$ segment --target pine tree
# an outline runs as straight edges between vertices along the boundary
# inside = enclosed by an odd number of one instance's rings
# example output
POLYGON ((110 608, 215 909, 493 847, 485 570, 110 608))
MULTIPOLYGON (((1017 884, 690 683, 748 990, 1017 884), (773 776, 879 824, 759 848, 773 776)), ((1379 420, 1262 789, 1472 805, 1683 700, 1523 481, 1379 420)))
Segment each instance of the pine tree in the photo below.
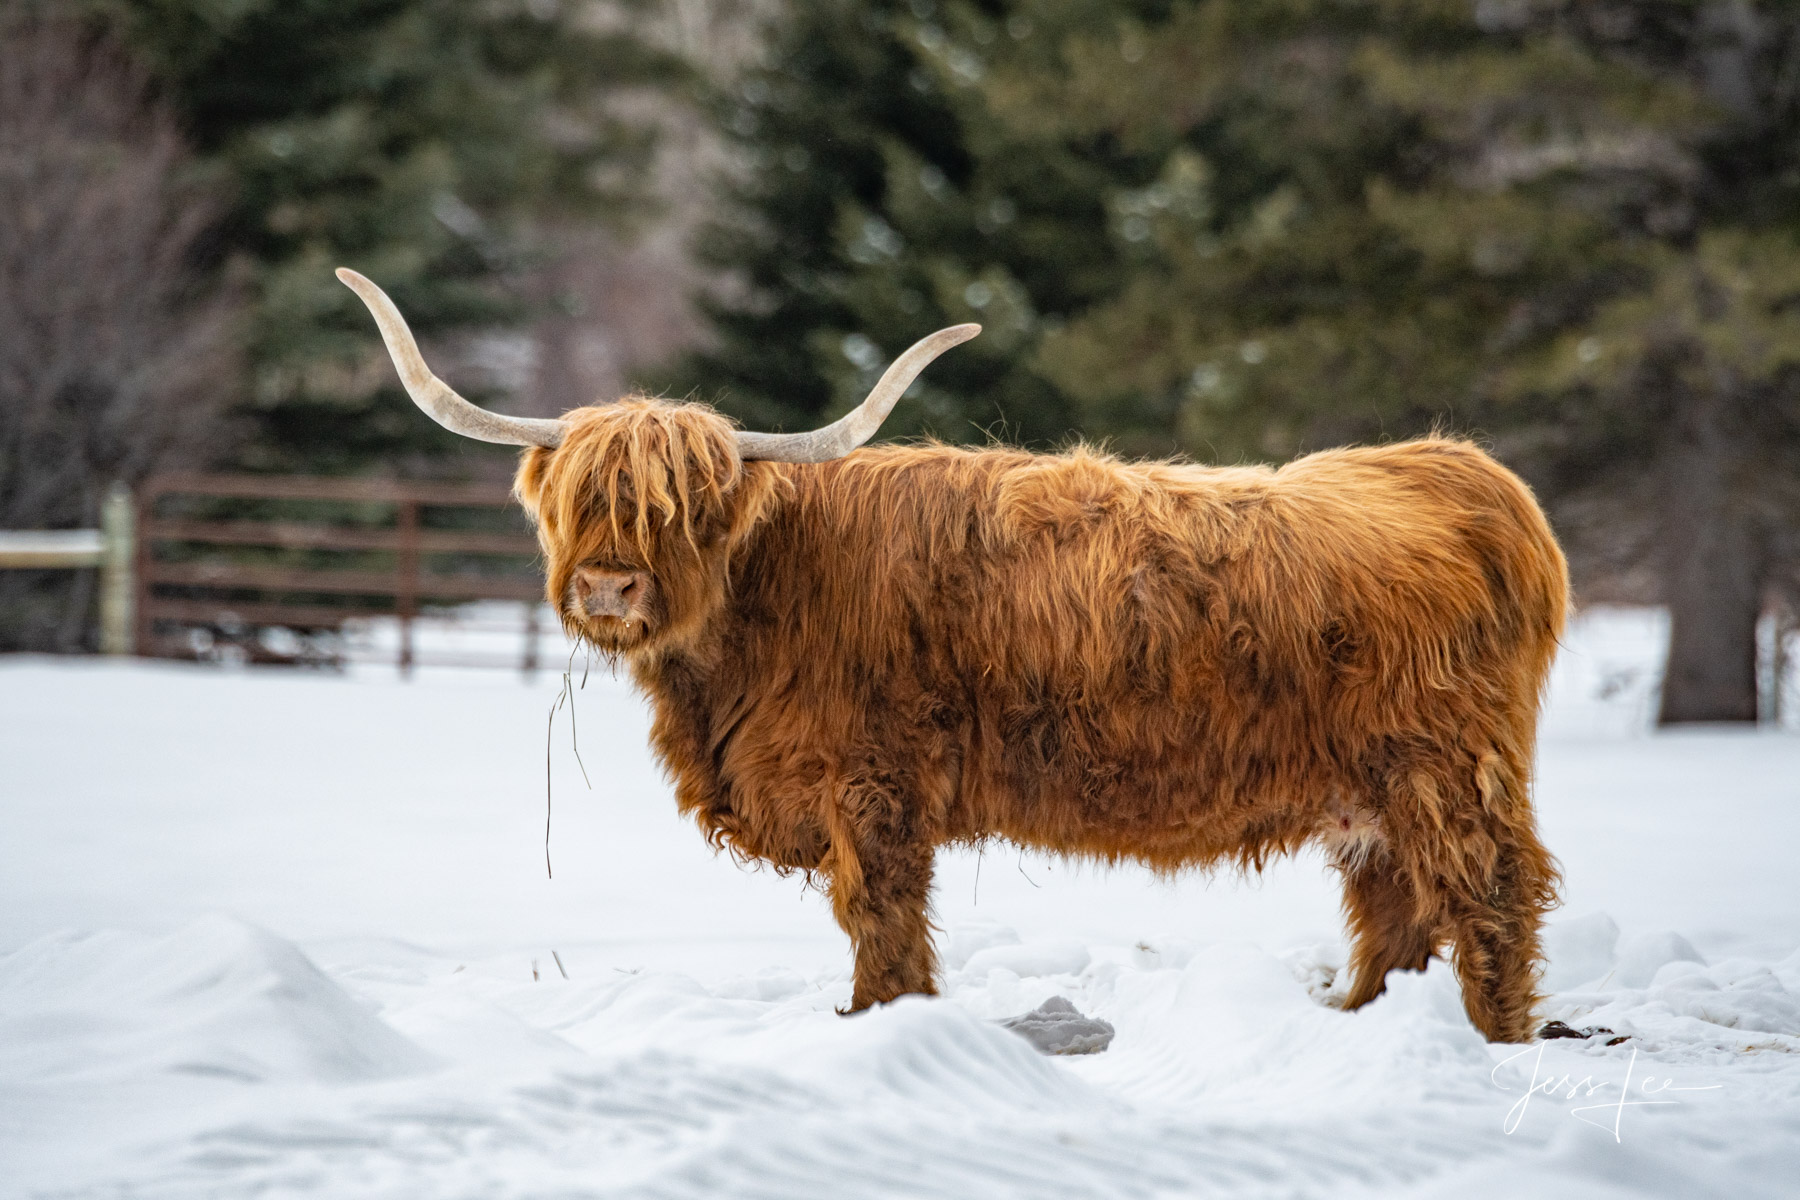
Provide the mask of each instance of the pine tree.
POLYGON ((727 195, 727 212, 701 244, 708 264, 741 280, 742 290, 706 304, 716 343, 650 384, 707 398, 755 428, 809 428, 859 400, 892 357, 918 337, 952 323, 980 321, 984 335, 934 364, 886 426, 889 436, 924 433, 959 442, 995 435, 1038 445, 1064 440, 1076 430, 1076 416, 1063 394, 1032 367, 1032 353, 1048 328, 1116 288, 1123 262, 1104 235, 1106 186, 1133 173, 1133 161, 1102 138, 1032 142, 997 124, 978 87, 985 52, 1027 41, 1037 27, 1010 2, 971 6, 923 0, 793 0, 773 35, 764 68, 748 73, 717 108, 743 166, 727 195))
POLYGON ((357 303, 331 276, 336 265, 352 263, 387 286, 423 337, 507 323, 522 314, 504 283, 530 262, 532 225, 548 219, 618 220, 641 198, 633 178, 650 146, 645 130, 621 121, 609 103, 622 88, 671 82, 680 71, 620 29, 597 28, 578 4, 467 0, 95 0, 95 6, 158 73, 196 148, 226 178, 233 201, 212 242, 213 259, 250 291, 255 307, 248 347, 252 373, 245 410, 254 430, 243 463, 261 469, 347 470, 410 452, 439 456, 482 453, 409 414, 357 303))

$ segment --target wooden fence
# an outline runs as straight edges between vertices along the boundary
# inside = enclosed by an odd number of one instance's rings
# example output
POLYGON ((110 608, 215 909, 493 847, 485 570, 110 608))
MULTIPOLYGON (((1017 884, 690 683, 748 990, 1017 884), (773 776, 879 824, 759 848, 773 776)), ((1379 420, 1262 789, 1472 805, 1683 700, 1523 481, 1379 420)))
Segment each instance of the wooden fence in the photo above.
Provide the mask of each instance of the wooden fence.
POLYGON ((132 619, 133 498, 126 484, 114 482, 103 503, 100 529, 37 531, 0 531, 0 569, 99 569, 100 644, 103 653, 121 655, 132 653, 132 619))
MULTIPOLYGON (((295 655, 266 650, 256 633, 276 627, 308 638, 341 633, 349 620, 388 616, 399 620, 398 665, 407 672, 421 659, 414 645, 414 623, 428 606, 478 601, 515 601, 524 606, 523 649, 516 661, 529 671, 536 667, 537 615, 544 600, 537 545, 504 485, 234 475, 172 474, 150 478, 137 494, 135 642, 139 655, 193 657, 198 645, 225 637, 255 660, 293 661, 295 655)), ((501 665, 490 657, 455 660, 458 665, 501 665)))

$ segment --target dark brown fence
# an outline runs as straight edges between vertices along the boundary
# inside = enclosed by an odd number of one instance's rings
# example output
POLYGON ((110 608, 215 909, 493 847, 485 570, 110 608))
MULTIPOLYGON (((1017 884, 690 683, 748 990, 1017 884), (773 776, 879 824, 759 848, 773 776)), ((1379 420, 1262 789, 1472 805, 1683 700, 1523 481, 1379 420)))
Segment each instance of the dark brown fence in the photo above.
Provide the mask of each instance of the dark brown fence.
MULTIPOLYGON (((523 607, 523 654, 504 660, 533 670, 543 586, 536 542, 504 486, 302 477, 182 474, 153 477, 139 490, 135 613, 138 654, 194 658, 198 646, 227 642, 257 662, 330 658, 348 620, 388 616, 399 618, 399 667, 408 671, 418 660, 413 623, 427 607, 475 601, 518 601, 523 607), (274 628, 294 634, 305 651, 270 650, 263 634, 274 628)), ((452 660, 458 665, 503 665, 488 656, 452 660)))

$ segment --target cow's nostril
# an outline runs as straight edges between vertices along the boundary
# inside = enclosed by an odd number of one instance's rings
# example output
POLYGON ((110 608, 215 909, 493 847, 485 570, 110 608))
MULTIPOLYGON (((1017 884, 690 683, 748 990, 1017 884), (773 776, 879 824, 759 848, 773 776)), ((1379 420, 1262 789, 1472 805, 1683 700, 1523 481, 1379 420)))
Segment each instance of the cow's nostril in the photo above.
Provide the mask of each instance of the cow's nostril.
POLYGON ((627 578, 619 590, 620 597, 629 599, 638 588, 638 579, 634 576, 627 578))

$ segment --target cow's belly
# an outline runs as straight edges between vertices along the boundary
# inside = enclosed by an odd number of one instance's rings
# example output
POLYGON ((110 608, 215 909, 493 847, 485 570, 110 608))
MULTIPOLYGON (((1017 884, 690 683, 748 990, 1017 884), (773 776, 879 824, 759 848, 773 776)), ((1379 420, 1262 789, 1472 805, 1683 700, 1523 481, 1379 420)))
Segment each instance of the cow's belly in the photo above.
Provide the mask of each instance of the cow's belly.
POLYGON ((1114 860, 1134 860, 1165 869, 1208 864, 1224 858, 1263 857, 1296 849, 1316 831, 1322 806, 1340 785, 1323 757, 1289 747, 1276 756, 1243 749, 1236 758, 1205 738, 1134 741, 1096 751, 1086 729, 1066 724, 1047 739, 999 739, 978 750, 965 777, 961 837, 996 836, 1049 852, 1114 860))

